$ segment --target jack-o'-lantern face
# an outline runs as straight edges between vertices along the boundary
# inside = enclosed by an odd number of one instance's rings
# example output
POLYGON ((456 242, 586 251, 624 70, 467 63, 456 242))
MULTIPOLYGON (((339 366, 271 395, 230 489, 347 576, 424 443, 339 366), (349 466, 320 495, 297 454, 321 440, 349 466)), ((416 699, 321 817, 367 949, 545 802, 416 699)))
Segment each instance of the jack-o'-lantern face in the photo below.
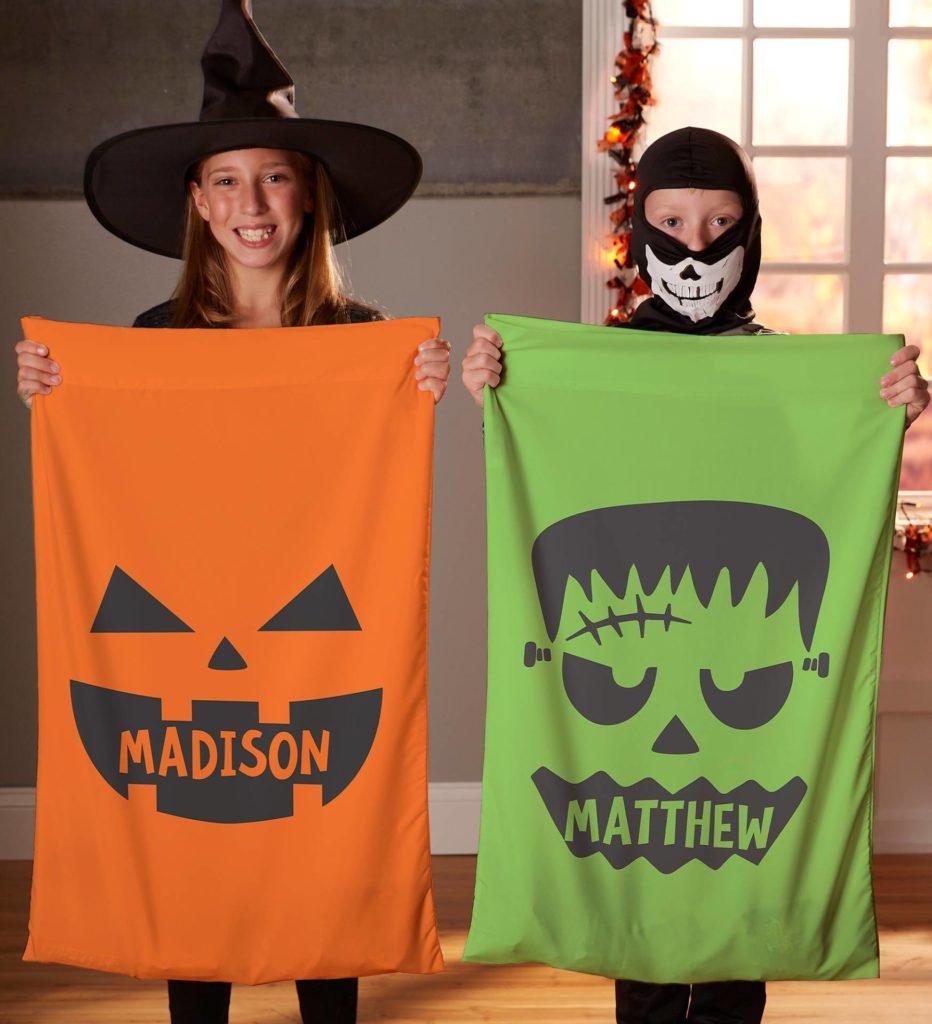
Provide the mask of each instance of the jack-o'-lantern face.
MULTIPOLYGON (((827 676, 829 655, 809 656, 828 570, 828 547, 821 529, 797 513, 767 506, 722 502, 686 502, 598 509, 556 523, 538 536, 532 558, 547 631, 559 656, 563 691, 575 714, 593 727, 615 730, 623 761, 637 776, 623 786, 602 770, 574 784, 543 765, 534 775, 534 783, 570 850, 579 857, 599 852, 618 869, 642 855, 663 872, 673 871, 694 857, 716 869, 733 854, 758 864, 794 814, 808 789, 768 729, 786 710, 795 681, 802 672, 827 676), (745 777, 723 789, 706 776, 723 751, 745 777), (762 759, 772 780, 775 756, 787 766, 782 784, 767 788, 753 776, 762 759), (671 789, 663 781, 669 777, 680 783, 671 789)), ((529 644, 525 664, 535 664, 536 645, 529 644)))
MULTIPOLYGON (((102 777, 121 797, 128 798, 128 784, 155 784, 159 812, 197 820, 227 823, 254 822, 292 815, 293 785, 320 785, 324 805, 334 799, 349 785, 368 756, 379 722, 383 692, 379 689, 323 698, 291 701, 288 723, 260 723, 258 700, 193 700, 191 720, 163 720, 161 698, 103 687, 71 679, 71 698, 75 721, 85 750, 102 777)), ((195 629, 134 578, 117 565, 113 571, 89 632, 108 634, 194 633, 195 629)), ((265 632, 322 631, 358 631, 362 629, 336 570, 332 564, 256 629, 265 632)), ((221 636, 206 666, 211 671, 248 673, 249 666, 230 638, 221 636)))

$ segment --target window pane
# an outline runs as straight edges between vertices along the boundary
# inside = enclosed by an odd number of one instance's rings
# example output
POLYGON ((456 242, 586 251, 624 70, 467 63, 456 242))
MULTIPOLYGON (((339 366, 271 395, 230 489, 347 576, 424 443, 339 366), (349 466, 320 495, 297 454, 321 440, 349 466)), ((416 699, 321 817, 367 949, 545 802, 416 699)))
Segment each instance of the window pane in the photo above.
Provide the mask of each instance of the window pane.
POLYGON ((647 108, 647 141, 651 141, 672 130, 689 125, 714 129, 740 142, 740 130, 742 56, 740 39, 685 39, 671 38, 664 40, 662 55, 652 68, 653 90, 658 105, 647 108))
POLYGON ((886 184, 886 232, 885 259, 889 262, 932 262, 932 203, 928 200, 932 192, 932 157, 889 157, 887 161, 886 184))
POLYGON ((932 0, 890 0, 890 26, 932 26, 932 0))
POLYGON ((843 280, 841 275, 761 273, 752 298, 756 321, 773 330, 790 333, 839 333, 843 328, 843 280))
POLYGON ((756 26, 823 27, 846 27, 850 25, 850 0, 782 0, 754 0, 754 22, 756 26))
MULTIPOLYGON (((907 343, 919 345, 922 351, 919 361, 920 370, 927 379, 932 371, 932 321, 928 312, 932 309, 932 274, 895 274, 886 276, 884 284, 884 305, 883 328, 886 333, 904 333, 907 343)), ((932 413, 923 413, 906 434, 900 488, 910 490, 932 490, 932 413)))
POLYGON ((768 261, 842 261, 845 254, 845 205, 847 162, 845 158, 768 158, 756 158, 754 164, 759 190, 763 227, 763 260, 768 261))
POLYGON ((743 0, 715 0, 715 3, 699 3, 695 0, 653 0, 652 7, 655 16, 662 26, 695 26, 708 27, 739 26, 743 24, 743 0))
MULTIPOLYGON (((754 45, 754 71, 753 138, 756 145, 822 145, 845 144, 847 140, 848 53, 849 41, 842 39, 756 39, 754 45)), ((664 64, 662 56, 657 64, 664 64)))
POLYGON ((888 62, 887 145, 932 145, 932 40, 895 39, 889 41, 888 62))

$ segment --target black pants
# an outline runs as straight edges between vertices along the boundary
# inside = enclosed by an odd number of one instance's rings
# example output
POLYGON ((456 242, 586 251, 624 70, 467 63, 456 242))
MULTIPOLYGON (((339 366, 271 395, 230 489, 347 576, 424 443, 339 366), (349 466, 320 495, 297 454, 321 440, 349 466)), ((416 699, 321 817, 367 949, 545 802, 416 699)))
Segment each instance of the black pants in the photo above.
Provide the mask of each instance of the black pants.
POLYGON ((616 1024, 760 1024, 765 1006, 765 983, 757 981, 740 981, 704 983, 691 986, 684 984, 654 984, 622 980, 615 981, 616 994, 616 1024))
MULTIPOLYGON (((328 980, 299 980, 295 982, 301 1015, 302 1024, 356 1024, 358 978, 328 980)), ((171 1024, 227 1024, 231 992, 231 983, 169 980, 168 985, 169 1006, 171 1024)))

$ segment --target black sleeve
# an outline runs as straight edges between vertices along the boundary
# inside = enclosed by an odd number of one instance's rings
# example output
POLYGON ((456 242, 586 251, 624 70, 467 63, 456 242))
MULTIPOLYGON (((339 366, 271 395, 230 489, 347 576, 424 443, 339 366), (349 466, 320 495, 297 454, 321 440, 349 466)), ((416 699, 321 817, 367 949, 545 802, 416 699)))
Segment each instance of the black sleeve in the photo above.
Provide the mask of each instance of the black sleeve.
POLYGON ((133 322, 133 327, 156 328, 167 328, 171 326, 172 312, 172 300, 167 300, 139 314, 133 322))

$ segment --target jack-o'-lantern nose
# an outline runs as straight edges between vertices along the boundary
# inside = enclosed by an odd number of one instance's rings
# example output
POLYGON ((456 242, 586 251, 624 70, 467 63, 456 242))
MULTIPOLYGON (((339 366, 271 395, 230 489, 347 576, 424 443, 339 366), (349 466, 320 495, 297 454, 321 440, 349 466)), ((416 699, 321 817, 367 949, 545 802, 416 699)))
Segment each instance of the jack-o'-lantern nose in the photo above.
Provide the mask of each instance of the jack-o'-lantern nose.
POLYGON ((699 748, 695 740, 678 716, 674 716, 660 733, 651 749, 654 752, 668 754, 689 754, 698 752, 699 748))
POLYGON ((223 637, 211 656, 208 665, 209 669, 228 671, 246 669, 247 663, 228 639, 223 637))

